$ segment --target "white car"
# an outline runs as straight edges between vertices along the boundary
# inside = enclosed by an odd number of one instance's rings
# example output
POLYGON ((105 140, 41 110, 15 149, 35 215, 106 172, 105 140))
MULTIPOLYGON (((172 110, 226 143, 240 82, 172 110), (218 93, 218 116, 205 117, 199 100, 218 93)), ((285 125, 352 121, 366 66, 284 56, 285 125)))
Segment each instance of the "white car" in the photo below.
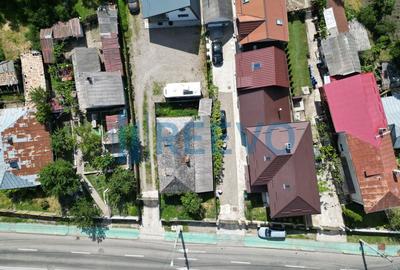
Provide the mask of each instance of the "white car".
POLYGON ((260 227, 258 230, 258 236, 263 239, 285 239, 286 237, 286 231, 284 230, 278 230, 272 229, 268 227, 260 227))

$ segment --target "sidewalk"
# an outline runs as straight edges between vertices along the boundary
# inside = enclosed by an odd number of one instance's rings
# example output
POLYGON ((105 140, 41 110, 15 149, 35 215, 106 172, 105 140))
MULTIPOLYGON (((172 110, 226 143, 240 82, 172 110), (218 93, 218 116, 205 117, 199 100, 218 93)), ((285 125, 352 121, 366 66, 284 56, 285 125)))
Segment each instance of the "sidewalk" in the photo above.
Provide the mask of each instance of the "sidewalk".
MULTIPOLYGON (((361 255, 359 243, 324 242, 310 240, 290 239, 283 241, 270 241, 261 239, 255 236, 242 236, 226 234, 204 233, 183 233, 185 242, 190 243, 237 246, 254 247, 273 249, 297 250, 315 252, 338 253, 361 255)), ((89 236, 88 234, 79 229, 75 226, 35 224, 21 223, 0 223, 0 232, 11 233, 46 234, 52 235, 69 236, 89 236)), ((136 229, 114 228, 105 228, 103 233, 105 238, 127 239, 136 239, 140 238, 140 232, 136 229)), ((400 256, 400 245, 386 245, 385 254, 394 257, 400 256)), ((163 239, 166 241, 175 241, 176 237, 176 232, 165 232, 163 239)), ((377 254, 366 246, 365 251, 366 255, 374 256, 377 254)), ((376 249, 377 245, 370 245, 376 249)))

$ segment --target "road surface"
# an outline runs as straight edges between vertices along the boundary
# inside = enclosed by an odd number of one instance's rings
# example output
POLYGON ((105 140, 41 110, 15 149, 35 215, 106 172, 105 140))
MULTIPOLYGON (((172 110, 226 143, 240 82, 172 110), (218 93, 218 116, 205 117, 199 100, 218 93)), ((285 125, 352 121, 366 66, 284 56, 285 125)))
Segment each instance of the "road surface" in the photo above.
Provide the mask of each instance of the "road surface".
MULTIPOLYGON (((317 269, 326 270, 333 269, 337 270, 342 269, 364 269, 360 256, 311 252, 297 252, 291 251, 215 245, 185 244, 186 253, 183 252, 182 242, 179 241, 174 253, 174 242, 156 242, 137 240, 111 240, 107 239, 99 243, 86 239, 78 239, 71 237, 0 233, 0 270, 11 270, 78 269, 82 270, 91 269, 116 269, 187 269, 186 264, 189 264, 189 269, 261 269, 284 270, 293 269, 317 269), (173 266, 170 265, 173 258, 173 266)), ((368 270, 393 269, 384 259, 373 257, 367 257, 368 270)))

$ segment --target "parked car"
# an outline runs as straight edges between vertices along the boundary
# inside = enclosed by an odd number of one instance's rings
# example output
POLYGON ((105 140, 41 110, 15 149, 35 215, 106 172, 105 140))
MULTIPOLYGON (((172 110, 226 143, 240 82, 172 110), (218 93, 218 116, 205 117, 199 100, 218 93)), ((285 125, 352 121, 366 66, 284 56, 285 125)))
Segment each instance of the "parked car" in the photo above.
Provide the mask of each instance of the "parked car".
POLYGON ((286 231, 284 230, 280 230, 272 229, 268 227, 260 227, 258 230, 258 236, 263 239, 280 239, 284 240, 286 237, 286 231))
POLYGON ((131 14, 138 14, 140 9, 139 0, 128 0, 128 7, 131 14))
POLYGON ((221 117, 221 127, 224 138, 225 137, 227 132, 227 127, 226 114, 227 113, 223 110, 220 111, 221 117))
POLYGON ((214 66, 221 66, 223 63, 223 46, 221 41, 220 41, 217 40, 212 42, 212 62, 214 66))

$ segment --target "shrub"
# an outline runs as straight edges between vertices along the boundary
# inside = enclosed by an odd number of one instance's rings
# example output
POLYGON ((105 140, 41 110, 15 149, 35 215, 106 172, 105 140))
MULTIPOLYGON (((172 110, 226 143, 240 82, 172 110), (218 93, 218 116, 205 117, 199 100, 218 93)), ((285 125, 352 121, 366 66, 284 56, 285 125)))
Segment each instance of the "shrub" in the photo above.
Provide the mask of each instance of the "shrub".
POLYGON ((395 208, 387 210, 387 213, 389 221, 389 225, 392 230, 400 230, 400 208, 395 208))
POLYGON ((35 112, 36 119, 39 123, 43 124, 48 123, 51 118, 51 106, 49 102, 49 96, 46 90, 40 87, 31 90, 30 94, 30 98, 32 102, 36 107, 36 114, 35 112))
POLYGON ((44 200, 40 202, 40 206, 43 210, 47 210, 50 206, 49 202, 46 200, 44 200))
POLYGON ((190 216, 195 217, 200 217, 202 214, 202 207, 201 202, 202 204, 202 198, 200 198, 198 194, 193 192, 188 192, 181 197, 181 201, 183 206, 185 210, 190 216))
POLYGON ((100 211, 94 203, 88 199, 84 198, 79 198, 75 203, 73 207, 71 208, 70 213, 72 217, 72 222, 76 224, 80 229, 95 227, 97 224, 96 217, 100 216, 100 211))
POLYGON ((345 217, 349 219, 354 223, 359 223, 363 221, 363 217, 359 214, 355 212, 350 209, 349 209, 344 206, 342 206, 342 210, 345 217))

